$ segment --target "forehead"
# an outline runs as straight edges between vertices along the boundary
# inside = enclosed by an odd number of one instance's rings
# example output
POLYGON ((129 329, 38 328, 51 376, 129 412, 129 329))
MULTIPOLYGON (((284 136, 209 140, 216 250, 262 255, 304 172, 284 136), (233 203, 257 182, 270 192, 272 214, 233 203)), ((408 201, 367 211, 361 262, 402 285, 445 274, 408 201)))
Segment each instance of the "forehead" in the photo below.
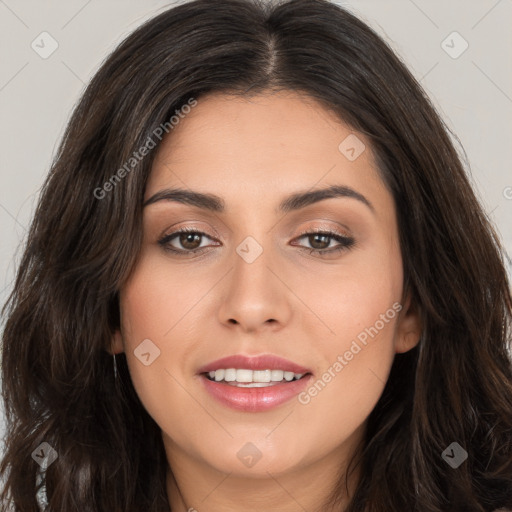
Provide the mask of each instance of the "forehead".
POLYGON ((260 204, 287 193, 326 185, 339 184, 356 189, 364 189, 370 196, 385 193, 372 156, 368 141, 360 134, 356 134, 336 115, 311 97, 291 91, 281 91, 246 97, 217 93, 210 94, 197 99, 197 105, 181 115, 179 121, 161 143, 146 188, 146 199, 162 188, 178 187, 213 193, 234 202, 243 202, 245 196, 249 195, 260 204), (345 140, 362 152, 356 159, 347 159, 345 140))

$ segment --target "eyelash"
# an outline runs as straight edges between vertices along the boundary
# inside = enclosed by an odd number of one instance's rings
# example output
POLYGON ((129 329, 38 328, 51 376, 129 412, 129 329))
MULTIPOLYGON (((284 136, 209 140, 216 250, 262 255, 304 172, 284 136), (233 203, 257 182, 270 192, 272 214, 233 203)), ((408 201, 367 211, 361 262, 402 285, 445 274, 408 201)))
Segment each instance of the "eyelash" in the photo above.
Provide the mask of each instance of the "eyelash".
MULTIPOLYGON (((325 236, 334 240, 340 243, 340 245, 334 248, 328 249, 316 249, 304 247, 300 249, 308 251, 310 255, 316 253, 321 256, 328 254, 338 253, 352 248, 356 242, 354 238, 342 234, 336 231, 326 231, 319 229, 314 229, 312 230, 303 231, 296 239, 302 238, 306 235, 316 235, 325 236)), ((199 248, 194 250, 178 250, 169 245, 171 241, 182 233, 195 234, 209 238, 211 238, 205 233, 199 231, 193 228, 183 228, 179 230, 162 237, 158 242, 165 250, 178 255, 183 256, 191 254, 203 253, 208 247, 199 248)))

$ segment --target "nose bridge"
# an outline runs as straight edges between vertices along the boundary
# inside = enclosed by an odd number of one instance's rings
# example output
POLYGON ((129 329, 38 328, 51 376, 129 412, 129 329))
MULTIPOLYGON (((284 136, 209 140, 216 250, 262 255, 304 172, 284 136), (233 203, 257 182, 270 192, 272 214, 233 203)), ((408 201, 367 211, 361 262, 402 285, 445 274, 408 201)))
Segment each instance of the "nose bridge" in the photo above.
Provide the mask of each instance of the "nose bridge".
POLYGON ((258 229, 258 233, 246 236, 235 248, 232 260, 233 267, 229 277, 229 281, 220 310, 221 321, 242 324, 246 328, 252 330, 270 320, 282 323, 288 320, 290 310, 286 293, 287 289, 274 274, 276 265, 273 255, 276 251, 271 246, 271 237, 262 229, 258 229))
POLYGON ((239 216, 238 217, 238 228, 231 233, 236 237, 243 237, 234 247, 235 253, 233 256, 233 262, 235 266, 235 273, 241 272, 245 278, 250 276, 251 270, 257 269, 258 273, 268 272, 266 265, 272 266, 271 255, 274 251, 272 244, 274 231, 270 229, 267 225, 269 221, 265 219, 265 210, 268 210, 269 205, 263 197, 253 197, 255 200, 249 204, 247 203, 238 205, 239 216), (244 276, 247 272, 248 276, 244 276))
POLYGON ((264 236, 263 232, 254 236, 250 235, 245 237, 235 248, 235 253, 233 260, 234 270, 233 268, 232 283, 237 293, 243 293, 252 294, 255 298, 260 294, 269 291, 273 288, 273 284, 270 282, 272 274, 269 269, 272 265, 272 256, 273 251, 269 244, 270 237, 264 236))

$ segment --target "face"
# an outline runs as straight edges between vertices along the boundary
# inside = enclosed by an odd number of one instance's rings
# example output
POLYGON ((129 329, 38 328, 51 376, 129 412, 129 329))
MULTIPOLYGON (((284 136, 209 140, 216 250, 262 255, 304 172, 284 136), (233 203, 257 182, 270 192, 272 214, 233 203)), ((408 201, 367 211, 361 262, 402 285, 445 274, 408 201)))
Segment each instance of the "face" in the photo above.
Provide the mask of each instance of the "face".
POLYGON ((145 192, 143 248, 134 272, 120 292, 121 328, 116 334, 111 352, 125 352, 133 384, 147 411, 161 428, 170 467, 200 466, 209 470, 261 478, 268 473, 283 474, 332 460, 341 463, 362 436, 366 420, 383 391, 395 354, 409 350, 417 343, 420 329, 417 317, 403 293, 403 270, 393 198, 377 172, 368 140, 310 98, 290 91, 244 98, 219 94, 201 97, 161 144, 145 192), (210 382, 203 370, 251 369, 256 356, 270 356, 255 362, 261 372, 216 372, 210 382), (256 381, 269 379, 276 381, 238 387, 218 378, 256 381), (304 375, 299 380, 287 381, 285 371, 304 375), (176 189, 208 197, 171 193, 176 189), (333 186, 331 194, 311 194, 333 186), (230 356, 242 358, 219 363, 215 361, 230 356))

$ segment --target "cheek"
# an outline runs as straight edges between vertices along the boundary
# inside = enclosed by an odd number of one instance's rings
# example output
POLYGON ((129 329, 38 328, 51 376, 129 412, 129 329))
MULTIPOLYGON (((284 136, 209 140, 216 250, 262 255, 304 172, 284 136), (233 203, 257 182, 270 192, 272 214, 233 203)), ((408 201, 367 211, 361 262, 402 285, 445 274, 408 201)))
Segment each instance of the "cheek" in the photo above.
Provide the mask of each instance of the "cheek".
POLYGON ((182 334, 187 325, 193 325, 206 295, 219 276, 208 276, 203 273, 200 277, 196 277, 194 272, 173 269, 164 258, 155 258, 151 256, 141 258, 136 270, 123 290, 121 308, 124 319, 125 334, 131 344, 146 338, 154 339, 161 349, 170 344, 178 331, 182 334))
POLYGON ((311 315, 306 315, 308 320, 303 320, 303 327, 308 333, 307 339, 316 340, 320 349, 332 361, 338 354, 350 349, 352 341, 357 339, 363 343, 374 339, 379 340, 372 351, 365 350, 365 356, 359 355, 358 359, 364 359, 372 353, 378 358, 389 352, 393 344, 394 326, 402 293, 403 277, 402 264, 399 249, 382 243, 375 243, 373 247, 348 255, 343 263, 319 272, 302 272, 300 278, 293 281, 293 288, 299 297, 306 297, 308 308, 323 325, 318 326, 318 321, 310 321, 311 315), (312 329, 314 323, 316 330, 312 329))
POLYGON ((402 290, 402 274, 400 253, 391 251, 392 257, 383 259, 381 250, 380 255, 367 253, 353 265, 348 265, 334 276, 324 276, 313 280, 308 278, 309 296, 305 286, 300 293, 315 300, 308 303, 321 319, 323 325, 319 328, 317 322, 309 327, 308 338, 317 340, 315 350, 323 356, 311 384, 298 400, 304 406, 298 409, 297 421, 309 423, 311 429, 327 446, 331 441, 320 433, 330 430, 333 437, 344 439, 361 424, 372 411, 384 389, 395 354, 394 343, 398 315, 402 308, 399 302, 402 290))
MULTIPOLYGON (((377 403, 384 389, 394 357, 394 347, 393 340, 396 322, 396 311, 391 307, 387 308, 377 301, 370 305, 366 302, 360 304, 365 306, 359 310, 354 310, 352 316, 346 311, 339 315, 337 323, 332 319, 334 328, 338 334, 322 341, 320 347, 324 360, 322 365, 316 368, 315 374, 306 390, 298 396, 298 403, 294 412, 294 423, 307 426, 303 431, 303 442, 315 447, 315 453, 328 453, 335 446, 340 445, 357 431, 365 422, 377 403), (357 321, 363 328, 357 328, 353 319, 357 316, 357 321), (381 319, 382 312, 387 321, 381 319)), ((290 434, 283 431, 275 434, 286 447, 286 436, 290 434)))
POLYGON ((186 342, 187 338, 197 340, 198 336, 192 336, 187 326, 200 324, 198 303, 210 287, 204 280, 191 279, 183 273, 175 272, 171 279, 163 264, 142 258, 139 262, 136 270, 123 290, 120 307, 124 348, 132 382, 139 397, 147 410, 160 425, 162 418, 169 415, 169 411, 178 410, 171 404, 177 404, 188 399, 180 384, 187 380, 186 369, 190 367, 188 362, 192 344, 186 342))

